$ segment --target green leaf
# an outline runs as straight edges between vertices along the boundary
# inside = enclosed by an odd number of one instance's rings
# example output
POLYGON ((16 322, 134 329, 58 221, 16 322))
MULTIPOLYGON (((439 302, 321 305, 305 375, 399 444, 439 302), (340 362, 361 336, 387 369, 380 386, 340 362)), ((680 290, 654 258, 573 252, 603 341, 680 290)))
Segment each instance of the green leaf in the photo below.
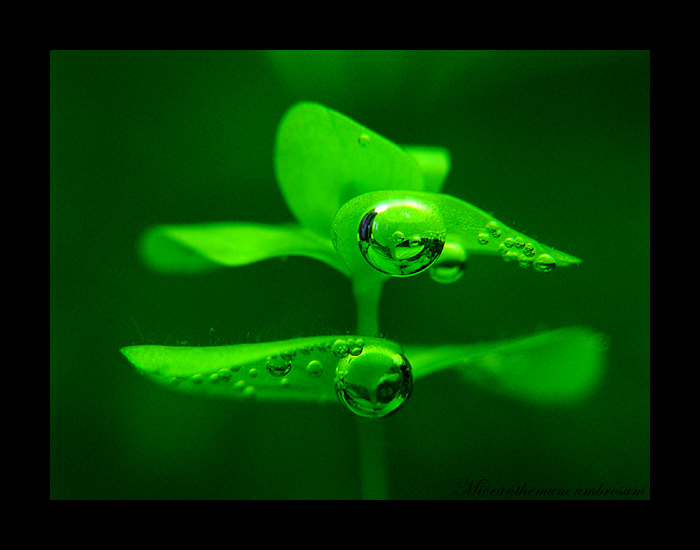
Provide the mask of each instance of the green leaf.
POLYGON ((254 397, 261 400, 286 401, 337 402, 334 386, 337 365, 356 345, 362 350, 390 356, 404 351, 398 344, 382 339, 348 335, 311 337, 272 342, 205 347, 145 345, 127 346, 120 350, 139 371, 154 381, 171 389, 189 393, 225 397, 238 399, 254 397))
POLYGON ((392 189, 423 190, 423 176, 420 168, 414 159, 395 144, 343 115, 316 103, 300 103, 287 110, 278 130, 275 153, 275 170, 282 193, 290 209, 300 223, 312 229, 322 236, 329 237, 332 220, 339 208, 352 197, 375 190, 392 189))
MULTIPOLYGON (((360 252, 357 235, 360 222, 366 214, 381 205, 404 204, 412 201, 429 205, 439 211, 446 231, 446 241, 461 247, 469 255, 478 254, 501 255, 506 261, 513 261, 523 267, 532 267, 541 272, 551 271, 555 267, 562 267, 581 263, 580 259, 545 245, 532 238, 509 227, 477 207, 449 195, 442 194, 401 191, 379 191, 365 194, 351 199, 340 208, 334 219, 332 240, 336 249, 345 261, 353 275, 375 271, 365 260, 360 252)), ((394 231, 410 233, 398 225, 394 228, 387 229, 388 234, 394 231)), ((438 228, 425 227, 424 231, 437 231, 438 228)))
POLYGON ((418 164, 423 174, 424 184, 423 191, 436 193, 440 192, 449 172, 451 164, 450 157, 448 150, 442 147, 428 146, 412 146, 402 145, 403 150, 410 155, 418 164))
POLYGON ((497 342, 434 347, 422 346, 405 346, 406 355, 412 363, 414 379, 419 379, 445 369, 451 369, 459 374, 464 381, 490 391, 543 405, 566 404, 575 403, 590 396, 598 386, 602 376, 605 363, 605 337, 586 327, 568 327, 516 339, 497 342))
POLYGON ((346 274, 347 270, 342 261, 327 239, 323 239, 311 231, 298 225, 272 225, 245 223, 229 223, 225 222, 188 225, 163 225, 150 228, 145 234, 141 242, 141 253, 148 266, 159 271, 171 273, 192 273, 204 271, 217 266, 241 266, 272 258, 292 255, 307 256, 323 262, 346 274))

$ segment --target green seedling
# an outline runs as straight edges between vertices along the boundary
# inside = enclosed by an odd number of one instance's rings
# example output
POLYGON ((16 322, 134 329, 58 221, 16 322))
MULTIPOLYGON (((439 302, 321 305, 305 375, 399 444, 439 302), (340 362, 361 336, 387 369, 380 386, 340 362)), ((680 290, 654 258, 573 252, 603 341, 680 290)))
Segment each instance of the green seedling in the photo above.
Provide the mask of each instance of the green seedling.
POLYGON ((287 402, 301 401, 338 402, 360 417, 381 418, 397 411, 408 399, 417 380, 438 371, 452 368, 463 380, 504 394, 541 403, 571 403, 589 394, 599 378, 603 351, 594 332, 585 327, 570 327, 509 341, 445 346, 405 346, 380 338, 378 307, 383 283, 392 277, 408 277, 427 271, 433 281, 447 285, 462 278, 468 256, 499 255, 507 262, 545 274, 559 268, 579 264, 580 259, 538 242, 461 199, 440 193, 450 168, 450 154, 442 147, 401 147, 339 113, 315 103, 299 103, 285 114, 278 130, 275 152, 275 172, 283 196, 298 224, 270 225, 235 222, 156 226, 147 231, 141 242, 142 257, 149 266, 164 273, 195 273, 221 266, 241 266, 278 257, 301 255, 321 261, 349 277, 357 304, 356 334, 293 339, 276 342, 205 347, 138 345, 122 348, 122 353, 143 373, 172 389, 208 395, 287 402))

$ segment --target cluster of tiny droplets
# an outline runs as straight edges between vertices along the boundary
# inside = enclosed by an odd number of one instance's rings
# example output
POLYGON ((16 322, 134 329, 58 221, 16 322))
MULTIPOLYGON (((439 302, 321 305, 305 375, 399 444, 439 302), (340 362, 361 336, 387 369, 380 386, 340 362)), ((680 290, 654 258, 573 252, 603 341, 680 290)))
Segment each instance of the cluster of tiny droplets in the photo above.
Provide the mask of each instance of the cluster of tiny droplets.
MULTIPOLYGON (((315 346, 302 347, 297 350, 292 349, 276 355, 270 355, 265 358, 264 371, 274 378, 280 378, 280 387, 290 387, 291 383, 287 376, 293 368, 295 361, 304 363, 304 370, 311 377, 321 377, 324 373, 324 366, 322 361, 308 357, 315 351, 322 352, 331 352, 335 357, 357 356, 362 353, 364 344, 362 338, 354 339, 337 339, 332 342, 321 343, 315 346)), ((213 374, 195 374, 189 377, 173 376, 169 380, 172 385, 178 385, 183 382, 189 382, 195 385, 201 385, 205 383, 230 385, 235 390, 240 391, 243 395, 252 396, 255 392, 254 379, 258 378, 261 369, 253 366, 246 371, 247 377, 234 382, 234 374, 241 372, 241 366, 223 368, 213 374)))
MULTIPOLYGON (((527 268, 531 266, 537 271, 542 272, 549 272, 553 270, 556 265, 555 259, 549 254, 544 253, 537 255, 537 248, 535 244, 531 242, 527 242, 519 236, 515 238, 508 236, 499 244, 499 249, 505 261, 517 261, 520 267, 527 268)), ((487 245, 493 239, 499 240, 503 235, 501 228, 496 222, 492 221, 487 223, 484 229, 477 234, 477 242, 482 245, 487 245)))

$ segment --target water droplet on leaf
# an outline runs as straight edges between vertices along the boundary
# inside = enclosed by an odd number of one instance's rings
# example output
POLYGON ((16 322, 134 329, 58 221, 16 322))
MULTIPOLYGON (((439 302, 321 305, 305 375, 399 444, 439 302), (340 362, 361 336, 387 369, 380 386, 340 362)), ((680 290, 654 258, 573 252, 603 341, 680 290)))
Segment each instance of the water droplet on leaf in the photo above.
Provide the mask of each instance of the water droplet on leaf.
POLYGON ((348 343, 344 340, 338 339, 331 345, 331 350, 336 356, 343 357, 348 354, 349 350, 348 343))
POLYGON ((307 365, 306 370, 311 376, 318 377, 323 374, 323 366, 321 362, 317 360, 311 360, 307 365))
POLYGON ((400 277, 414 275, 427 269, 439 256, 445 244, 445 224, 438 211, 433 207, 415 200, 397 200, 381 204, 370 211, 361 219, 359 226, 359 248, 366 261, 377 270, 390 275, 400 277))
POLYGON ((467 261, 467 254, 463 247, 458 243, 452 242, 447 242, 442 253, 436 262, 430 267, 429 274, 434 281, 444 284, 448 284, 456 282, 462 277, 467 261))
POLYGON ((412 395, 413 381, 411 367, 407 359, 402 354, 389 354, 377 351, 366 351, 356 357, 351 355, 340 361, 336 369, 335 389, 338 400, 354 413, 360 416, 372 418, 379 418, 395 412, 412 395))
POLYGON ((487 231, 495 238, 499 238, 501 235, 501 231, 500 227, 496 222, 492 221, 491 220, 486 226, 487 231))
POLYGON ((361 146, 365 147, 369 144, 371 140, 370 136, 366 135, 367 134, 363 134, 359 136, 358 141, 358 142, 361 146))
POLYGON ((550 272, 556 267, 556 261, 551 255, 547 254, 540 254, 535 260, 533 264, 536 271, 543 272, 543 273, 550 272))
POLYGON ((266 364, 266 370, 274 377, 283 377, 287 375, 290 371, 292 367, 292 363, 291 359, 285 359, 285 357, 289 357, 289 355, 283 355, 277 360, 272 357, 268 357, 266 364))
POLYGON ((355 356, 360 355, 363 350, 363 339, 354 340, 350 339, 348 341, 348 346, 349 354, 355 356))
MULTIPOLYGON (((218 375, 219 375, 218 379, 221 381, 228 381, 232 378, 233 370, 234 369, 223 368, 219 370, 218 375)), ((236 370, 239 370, 240 367, 236 367, 236 370)))

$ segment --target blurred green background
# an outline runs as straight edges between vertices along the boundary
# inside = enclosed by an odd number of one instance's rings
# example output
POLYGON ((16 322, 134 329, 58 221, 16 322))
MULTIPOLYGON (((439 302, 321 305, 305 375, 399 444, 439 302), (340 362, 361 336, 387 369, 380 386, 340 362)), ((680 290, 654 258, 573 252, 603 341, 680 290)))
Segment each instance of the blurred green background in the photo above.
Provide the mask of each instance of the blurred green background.
POLYGON ((633 488, 649 498, 649 104, 650 52, 646 51, 54 51, 50 53, 51 149, 50 218, 50 497, 54 499, 351 499, 360 497, 356 418, 339 406, 286 405, 210 400, 168 392, 137 375, 118 350, 121 346, 142 343, 227 344, 352 331, 356 316, 349 281, 327 265, 297 256, 193 277, 167 277, 146 271, 135 252, 139 235, 151 224, 233 220, 272 223, 293 221, 274 180, 272 157, 276 127, 285 110, 300 99, 321 102, 398 143, 441 145, 451 150, 452 169, 444 190, 492 213, 509 226, 583 259, 583 265, 542 275, 493 258, 474 258, 460 282, 438 286, 427 274, 388 282, 382 300, 381 327, 387 337, 403 342, 444 343, 495 340, 581 323, 610 336, 607 374, 598 392, 586 403, 570 408, 542 408, 460 385, 446 372, 417 383, 412 399, 398 414, 385 419, 391 497, 399 499, 474 499, 454 493, 465 479, 487 479, 493 488, 633 488))

